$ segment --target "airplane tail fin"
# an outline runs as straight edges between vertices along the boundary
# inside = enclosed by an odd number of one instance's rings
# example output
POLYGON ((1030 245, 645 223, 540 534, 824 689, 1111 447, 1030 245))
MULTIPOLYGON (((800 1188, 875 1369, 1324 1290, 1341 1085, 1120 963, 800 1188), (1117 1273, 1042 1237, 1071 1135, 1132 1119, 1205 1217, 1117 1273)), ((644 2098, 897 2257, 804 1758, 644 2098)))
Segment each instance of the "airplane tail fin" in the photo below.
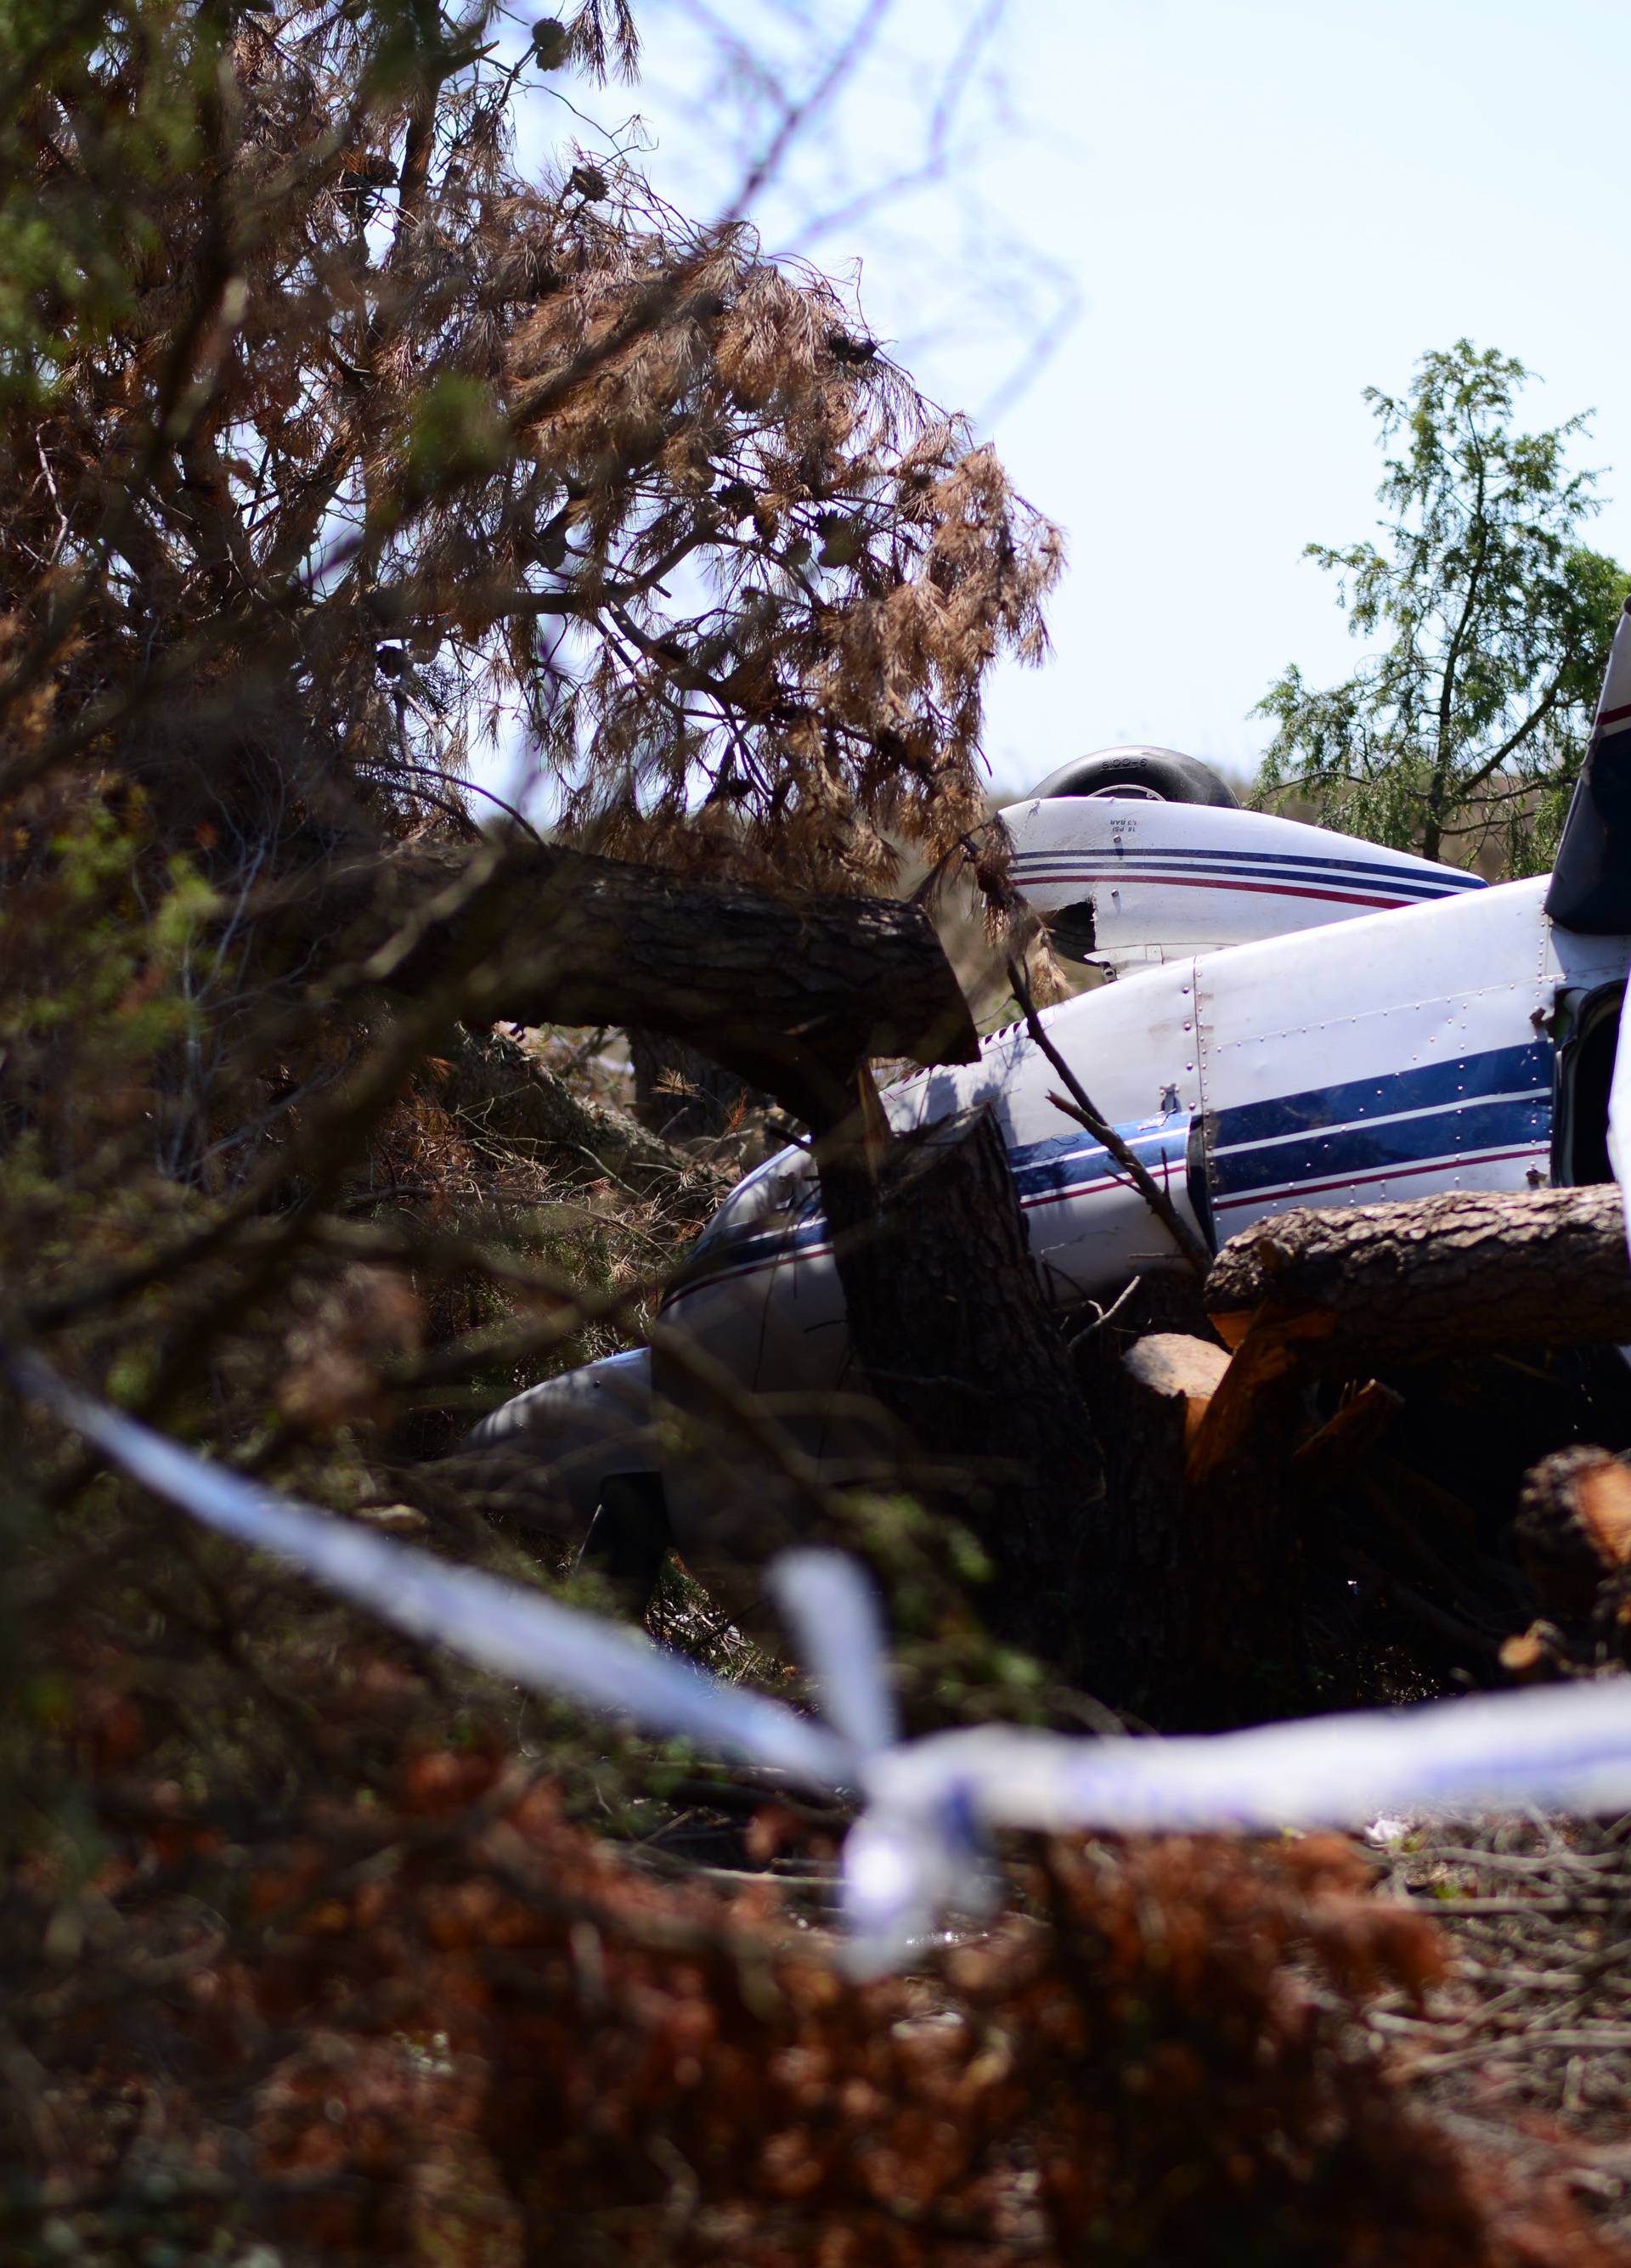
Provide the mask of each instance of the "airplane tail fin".
POLYGON ((1613 643, 1587 756, 1574 792, 1546 903, 1546 912, 1557 925, 1585 934, 1613 935, 1631 932, 1631 600, 1628 597, 1613 643))

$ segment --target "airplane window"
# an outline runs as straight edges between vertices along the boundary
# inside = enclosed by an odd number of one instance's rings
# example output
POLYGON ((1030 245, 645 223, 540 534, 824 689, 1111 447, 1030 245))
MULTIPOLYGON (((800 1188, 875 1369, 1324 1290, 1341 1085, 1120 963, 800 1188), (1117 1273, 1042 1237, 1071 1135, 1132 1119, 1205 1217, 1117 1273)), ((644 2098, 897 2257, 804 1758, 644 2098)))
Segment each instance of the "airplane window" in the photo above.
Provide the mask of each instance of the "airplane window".
POLYGON ((1610 1086, 1615 1062, 1624 987, 1613 987, 1590 997, 1581 1012, 1576 1037, 1566 1049, 1562 1062, 1558 1181, 1565 1185, 1581 1186, 1610 1182, 1613 1177, 1607 1152, 1607 1115, 1610 1086))

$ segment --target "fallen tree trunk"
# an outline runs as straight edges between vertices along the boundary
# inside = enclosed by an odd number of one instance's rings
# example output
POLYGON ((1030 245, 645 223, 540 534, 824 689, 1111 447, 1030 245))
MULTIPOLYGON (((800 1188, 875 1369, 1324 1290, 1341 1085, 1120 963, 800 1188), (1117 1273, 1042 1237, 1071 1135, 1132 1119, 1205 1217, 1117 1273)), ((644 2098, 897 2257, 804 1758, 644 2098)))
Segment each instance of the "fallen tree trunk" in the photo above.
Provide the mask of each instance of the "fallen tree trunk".
POLYGON ((870 1175, 843 1153, 823 1171, 823 1186, 855 1354, 872 1391, 901 1427, 907 1447, 957 1476, 936 1498, 975 1534, 993 1566, 993 1580, 978 1602, 989 1629, 1099 1690, 1117 1690, 1096 1643, 1116 1615, 1095 1586, 1094 1534, 1103 1517, 1103 1471, 1090 1419, 1064 1339, 1037 1278, 999 1126, 984 1108, 941 1121, 890 1147, 870 1175))
POLYGON ((1529 1193, 1450 1192, 1407 1203, 1324 1210, 1302 1207, 1258 1224, 1223 1246, 1206 1282, 1205 1305, 1221 1335, 1233 1344, 1271 1327, 1294 1345, 1306 1367, 1347 1371, 1358 1364, 1417 1363, 1520 1345, 1577 1345, 1631 1340, 1631 1281, 1621 1192, 1611 1185, 1529 1193))
POLYGON ((327 869, 285 906, 292 926, 328 936, 351 961, 343 982, 455 997, 463 1017, 608 1024, 661 1031, 764 1088, 811 1124, 859 1362, 901 1433, 904 1462, 931 1462, 948 1484, 939 1494, 978 1534, 995 1572, 981 1604, 993 1630, 1079 1675, 1088 1621, 1076 1567, 1103 1481, 1089 1420, 1063 1340, 1035 1272, 1000 1133, 983 1110, 901 1141, 885 1125, 867 1068, 870 1057, 904 1055, 926 1064, 976 1060, 978 1042, 957 980, 922 909, 889 901, 773 895, 724 883, 702 883, 549 846, 513 845, 469 855, 417 846, 382 862, 327 869))
POLYGON ((1280 1496, 1264 1479, 1280 1435, 1256 1424, 1240 1435, 1201 1422, 1221 1356, 1193 1341, 1167 1347, 1189 1382, 1150 1372, 1148 1353, 1105 1384, 1102 1418, 1115 1436, 1116 1484, 1107 1498, 1099 1429, 1036 1270, 998 1124, 983 1108, 898 1138, 885 1125, 866 1065, 879 1053, 959 1062, 978 1051, 965 1003, 926 916, 894 902, 770 896, 535 846, 462 857, 417 849, 376 870, 336 870, 321 878, 316 900, 329 933, 348 932, 354 979, 413 994, 459 986, 463 1013, 661 1029, 765 1088, 809 1123, 859 1369, 897 1430, 905 1481, 971 1529, 993 1570, 978 1603, 991 1631, 1109 1697, 1174 1721, 1198 1721, 1283 1634, 1290 1583, 1280 1496), (1209 1479, 1185 1481, 1203 1438, 1222 1439, 1209 1479))
POLYGON ((1576 1444, 1543 1457, 1526 1477, 1515 1524, 1515 1536, 1525 1572, 1546 1617, 1509 1637, 1501 1648, 1501 1661, 1509 1673, 1523 1682, 1601 1675, 1606 1664, 1631 1665, 1631 1471, 1625 1461, 1598 1447, 1576 1444))
POLYGON ((1087 1619, 1076 1565, 1103 1482, 1090 1423, 1064 1343, 1034 1270, 1000 1130, 984 1110, 902 1141, 887 1129, 867 1066, 877 1056, 906 1056, 926 1064, 976 1060, 978 1043, 959 983, 922 909, 892 902, 770 895, 720 882, 701 883, 549 846, 512 845, 469 855, 417 847, 372 865, 326 869, 288 909, 306 935, 321 929, 351 956, 344 982, 456 998, 462 1017, 633 1026, 677 1039, 773 1095, 811 1125, 859 1363, 900 1432, 904 1465, 933 1464, 946 1487, 928 1489, 974 1528, 995 1571, 981 1605, 993 1631, 1080 1674, 1087 1619))
POLYGON ((548 844, 510 844, 470 854, 428 845, 321 870, 281 896, 277 914, 300 936, 333 938, 351 958, 352 979, 415 995, 464 979, 466 1018, 645 1027, 684 1042, 813 1121, 829 1123, 852 1101, 855 1068, 870 1057, 905 1057, 925 1064, 975 1061, 978 1045, 967 1004, 926 913, 895 901, 771 894, 722 881, 699 881, 548 844))

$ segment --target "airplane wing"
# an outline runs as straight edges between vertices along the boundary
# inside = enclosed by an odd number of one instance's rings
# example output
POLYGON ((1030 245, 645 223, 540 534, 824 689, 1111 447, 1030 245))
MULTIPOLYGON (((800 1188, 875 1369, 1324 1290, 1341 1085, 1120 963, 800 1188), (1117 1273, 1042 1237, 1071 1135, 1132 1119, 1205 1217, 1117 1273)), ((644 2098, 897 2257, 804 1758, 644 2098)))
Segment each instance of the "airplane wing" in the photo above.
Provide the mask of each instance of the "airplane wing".
POLYGON ((1242 943, 1453 895, 1485 887, 1480 877, 1406 853, 1263 812, 1108 795, 1030 799, 1002 813, 1015 843, 1014 879, 1066 957, 1123 967, 1242 943))

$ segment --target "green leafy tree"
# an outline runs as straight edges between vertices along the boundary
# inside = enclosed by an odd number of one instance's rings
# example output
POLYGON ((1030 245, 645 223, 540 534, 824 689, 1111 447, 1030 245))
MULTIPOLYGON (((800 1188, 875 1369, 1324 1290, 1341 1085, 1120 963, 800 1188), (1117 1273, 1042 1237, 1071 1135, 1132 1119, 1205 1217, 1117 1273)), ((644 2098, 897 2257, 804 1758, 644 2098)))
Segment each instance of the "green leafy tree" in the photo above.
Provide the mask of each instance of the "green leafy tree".
POLYGON ((1569 468, 1568 446, 1587 425, 1585 413, 1539 434, 1515 429, 1515 397, 1530 374, 1518 361, 1463 340, 1422 357, 1406 396, 1366 389, 1384 442, 1399 442, 1377 494, 1387 512, 1381 544, 1309 545, 1308 555, 1335 574, 1354 634, 1376 644, 1355 674, 1336 687, 1317 691, 1290 665, 1258 707, 1277 727, 1262 767, 1262 792, 1302 794, 1332 824, 1400 848, 1466 862, 1487 853, 1509 874, 1542 871, 1553 858, 1628 575, 1617 563, 1579 541, 1583 523, 1598 508, 1593 473, 1569 468))

